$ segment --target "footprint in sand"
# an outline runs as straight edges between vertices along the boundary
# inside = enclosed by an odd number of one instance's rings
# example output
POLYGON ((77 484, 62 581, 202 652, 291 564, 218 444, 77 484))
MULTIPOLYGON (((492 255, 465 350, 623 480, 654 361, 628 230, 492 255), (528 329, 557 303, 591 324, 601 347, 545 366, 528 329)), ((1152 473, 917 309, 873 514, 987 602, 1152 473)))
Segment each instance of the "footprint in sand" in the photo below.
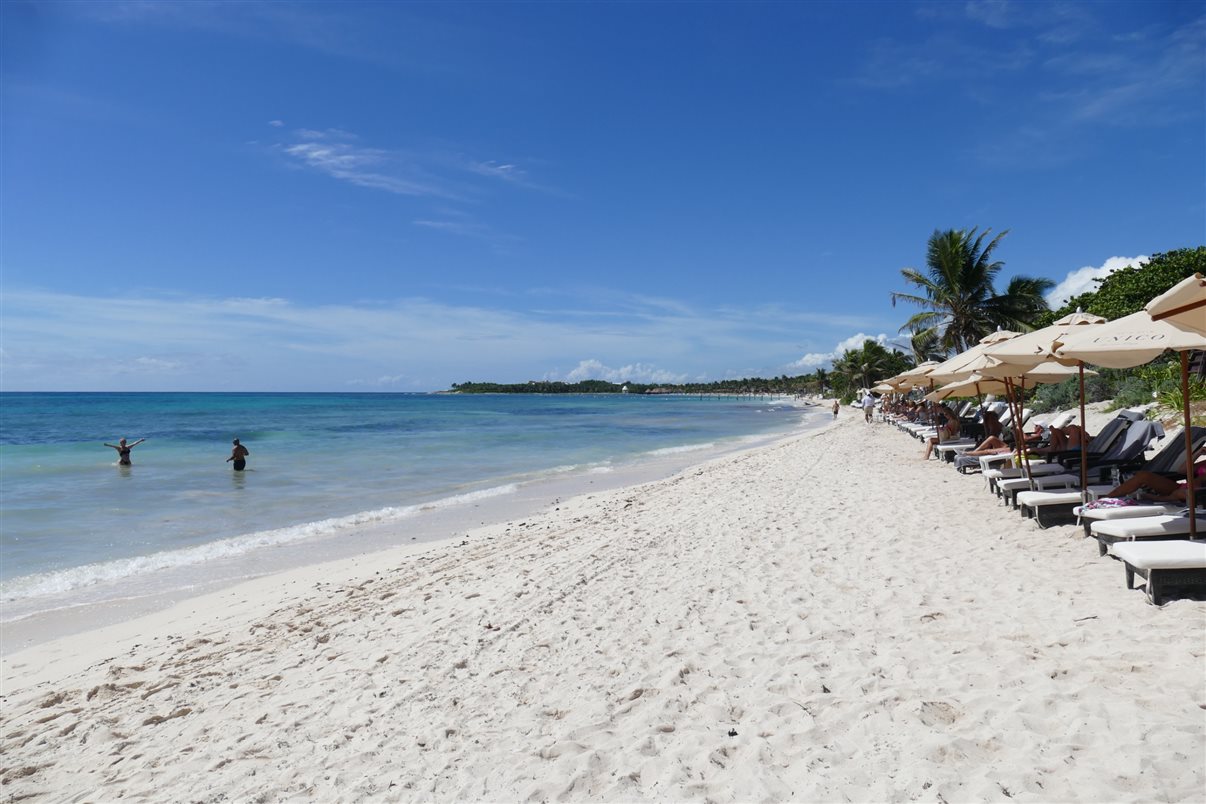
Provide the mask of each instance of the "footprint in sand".
POLYGON ((934 727, 938 725, 950 725, 961 717, 960 711, 949 703, 938 701, 922 702, 919 714, 920 722, 929 727, 934 727))

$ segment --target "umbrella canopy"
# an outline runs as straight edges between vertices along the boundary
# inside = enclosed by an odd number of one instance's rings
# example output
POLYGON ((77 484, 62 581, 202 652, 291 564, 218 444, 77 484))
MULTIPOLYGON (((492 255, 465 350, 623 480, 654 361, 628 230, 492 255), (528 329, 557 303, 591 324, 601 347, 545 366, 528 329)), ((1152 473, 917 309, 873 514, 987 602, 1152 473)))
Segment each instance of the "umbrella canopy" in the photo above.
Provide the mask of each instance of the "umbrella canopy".
POLYGON ((907 378, 911 379, 927 375, 933 368, 939 365, 939 361, 931 360, 927 360, 904 372, 897 375, 897 378, 907 378))
MULTIPOLYGON (((1067 365, 1055 362, 1050 362, 1032 365, 1027 361, 1017 363, 1005 363, 999 362, 992 366, 986 367, 977 372, 981 376, 1004 379, 1008 378, 1016 385, 1055 384, 1079 375, 1076 365, 1067 365)), ((1090 370, 1087 374, 1096 374, 1090 370)))
POLYGON ((980 369, 991 365, 992 361, 983 359, 983 354, 989 346, 1017 337, 1019 333, 1010 331, 998 330, 982 339, 977 345, 954 356, 934 367, 925 376, 936 383, 950 383, 965 379, 980 369))
POLYGON ((1002 364, 1025 365, 1038 365, 1054 359, 1051 352, 1053 344, 1069 334, 1082 332, 1084 328, 1108 323, 1105 318, 1082 312, 1078 310, 1046 327, 985 347, 983 354, 1002 364))
POLYGON ((974 373, 965 379, 946 385, 926 395, 925 399, 935 401, 962 396, 977 396, 983 394, 1003 394, 1011 390, 1006 380, 1014 386, 1028 386, 1059 383, 1078 374, 1077 368, 1056 363, 1050 363, 1035 368, 1011 367, 1019 370, 1015 374, 1003 370, 1010 367, 997 366, 998 374, 974 373))
POLYGON ((897 387, 892 385, 885 381, 873 387, 871 390, 877 393, 891 393, 897 390, 897 387))
POLYGON ((926 376, 935 366, 939 365, 939 361, 929 360, 921 363, 912 368, 882 382, 892 386, 894 390, 905 390, 920 387, 929 387, 930 383, 926 376))
POLYGON ((1145 310, 1154 320, 1167 322, 1179 328, 1206 335, 1206 279, 1200 273, 1187 278, 1153 300, 1146 305, 1145 310))
POLYGON ((1206 349, 1206 334, 1182 329, 1167 321, 1155 321, 1145 310, 1100 325, 1073 330, 1054 344, 1053 354, 1056 358, 1075 359, 1111 368, 1129 368, 1150 362, 1168 349, 1179 351, 1206 349))
POLYGON ((928 401, 941 401, 949 398, 978 396, 986 394, 1000 394, 1006 392, 1006 386, 1003 379, 987 377, 972 373, 968 378, 945 385, 925 395, 924 399, 928 401))
POLYGON ((1206 333, 1197 328, 1184 329, 1170 321, 1185 312, 1185 304, 1176 304, 1173 292, 1189 283, 1183 282, 1151 301, 1148 309, 1069 336, 1053 350, 1056 356, 1077 359, 1112 368, 1128 368, 1152 361, 1167 349, 1180 352, 1182 397, 1184 402, 1184 430, 1186 442, 1186 458, 1187 498, 1191 539, 1197 539, 1195 487, 1193 476, 1193 458, 1190 437, 1190 413, 1187 354, 1191 350, 1206 349, 1206 333), (1149 310, 1154 307, 1166 317, 1162 320, 1154 320, 1149 310))

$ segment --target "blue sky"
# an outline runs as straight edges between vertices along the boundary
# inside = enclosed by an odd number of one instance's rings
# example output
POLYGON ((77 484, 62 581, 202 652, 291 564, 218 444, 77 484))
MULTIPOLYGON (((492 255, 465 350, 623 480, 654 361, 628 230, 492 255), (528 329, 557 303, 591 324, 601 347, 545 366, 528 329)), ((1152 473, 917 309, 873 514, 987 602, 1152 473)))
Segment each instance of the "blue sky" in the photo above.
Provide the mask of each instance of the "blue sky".
POLYGON ((1071 292, 1117 264, 1206 240, 1206 7, 1201 3, 416 3, 3 3, 0 226, 4 390, 436 390, 466 380, 584 379, 672 381, 809 372, 854 338, 891 339, 914 309, 889 304, 903 267, 920 265, 932 230, 975 227, 1011 230, 998 251, 1005 273, 1050 277, 1071 292))

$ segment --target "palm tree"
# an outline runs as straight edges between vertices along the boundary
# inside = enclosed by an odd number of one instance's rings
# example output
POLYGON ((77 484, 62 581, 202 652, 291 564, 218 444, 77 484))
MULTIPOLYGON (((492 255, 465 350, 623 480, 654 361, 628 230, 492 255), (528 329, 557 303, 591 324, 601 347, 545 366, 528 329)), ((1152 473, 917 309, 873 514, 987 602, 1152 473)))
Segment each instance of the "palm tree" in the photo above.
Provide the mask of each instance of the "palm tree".
POLYGON ((824 395, 825 393, 828 376, 827 372, 824 369, 818 368, 815 373, 816 382, 819 384, 819 394, 824 395))
POLYGON ((893 306, 900 299, 925 308, 909 319, 900 331, 916 333, 935 328, 942 348, 964 351, 1000 326, 1025 331, 1032 329, 1037 316, 1049 309, 1043 295, 1055 285, 1051 280, 1018 276, 1012 279, 1004 293, 998 293, 992 282, 1005 264, 991 259, 993 251, 1008 232, 1002 232, 985 244, 991 229, 980 233, 974 230, 935 231, 928 240, 925 273, 909 267, 900 271, 906 282, 923 291, 924 295, 896 292, 891 293, 893 306))
POLYGON ((908 367, 907 358, 899 352, 890 351, 874 340, 866 339, 861 347, 845 351, 842 355, 833 361, 830 377, 835 380, 834 385, 842 388, 848 395, 859 388, 871 388, 877 380, 882 379, 908 367))
POLYGON ((949 351, 940 344, 940 335, 936 327, 931 327, 912 332, 907 342, 893 341, 888 343, 896 350, 909 356, 914 366, 927 361, 936 360, 941 361, 949 355, 949 351))

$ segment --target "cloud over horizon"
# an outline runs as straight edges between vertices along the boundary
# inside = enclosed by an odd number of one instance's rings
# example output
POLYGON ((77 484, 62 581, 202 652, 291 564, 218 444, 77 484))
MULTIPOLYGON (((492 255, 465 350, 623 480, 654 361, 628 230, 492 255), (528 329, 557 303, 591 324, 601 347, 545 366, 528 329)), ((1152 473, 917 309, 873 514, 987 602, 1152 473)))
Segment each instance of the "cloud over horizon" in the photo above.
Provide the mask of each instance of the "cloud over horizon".
POLYGON ((1098 281, 1119 269, 1132 266, 1137 267, 1146 263, 1150 258, 1144 254, 1136 257, 1111 257, 1100 266, 1085 266, 1069 272, 1045 297, 1050 307, 1056 309, 1063 306, 1070 299, 1083 293, 1095 290, 1098 286, 1098 281))
POLYGON ((888 342, 888 337, 884 332, 874 336, 860 332, 841 341, 829 353, 809 353, 788 365, 789 368, 814 369, 829 363, 838 358, 847 351, 862 347, 866 340, 872 340, 884 347, 888 342))
POLYGON ((521 382, 531 378, 600 379, 662 383, 779 373, 801 328, 840 318, 784 309, 695 308, 672 300, 625 296, 604 309, 567 305, 545 309, 509 309, 446 303, 415 297, 380 302, 304 304, 281 298, 216 298, 181 295, 93 297, 52 292, 5 290, 5 342, 0 363, 8 390, 331 390, 353 387, 401 390, 441 390, 458 381, 521 382))
MULTIPOLYGON (((639 363, 628 365, 618 368, 612 368, 595 359, 581 360, 577 367, 566 374, 564 380, 571 383, 593 379, 604 380, 615 383, 629 382, 678 384, 686 381, 689 375, 665 370, 651 365, 639 363)), ((548 379, 556 379, 555 375, 548 379)))

